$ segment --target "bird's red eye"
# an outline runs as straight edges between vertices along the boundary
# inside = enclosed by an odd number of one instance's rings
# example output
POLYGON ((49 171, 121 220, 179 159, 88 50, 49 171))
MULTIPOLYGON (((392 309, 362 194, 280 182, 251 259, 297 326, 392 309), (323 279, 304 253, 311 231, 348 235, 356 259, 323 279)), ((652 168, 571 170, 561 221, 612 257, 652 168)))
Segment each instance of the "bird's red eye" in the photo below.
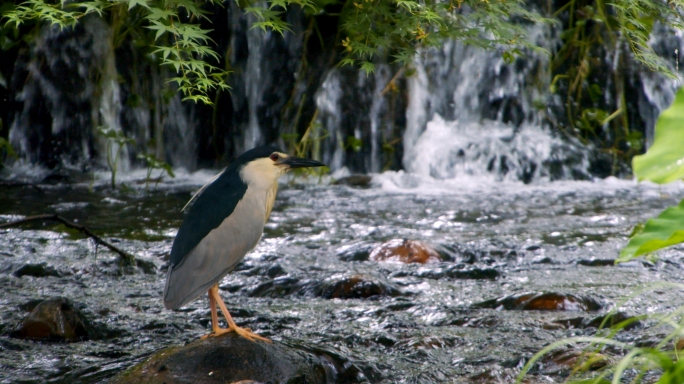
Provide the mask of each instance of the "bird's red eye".
POLYGON ((274 153, 270 155, 270 159, 275 162, 276 161, 279 159, 279 155, 276 153, 274 153))

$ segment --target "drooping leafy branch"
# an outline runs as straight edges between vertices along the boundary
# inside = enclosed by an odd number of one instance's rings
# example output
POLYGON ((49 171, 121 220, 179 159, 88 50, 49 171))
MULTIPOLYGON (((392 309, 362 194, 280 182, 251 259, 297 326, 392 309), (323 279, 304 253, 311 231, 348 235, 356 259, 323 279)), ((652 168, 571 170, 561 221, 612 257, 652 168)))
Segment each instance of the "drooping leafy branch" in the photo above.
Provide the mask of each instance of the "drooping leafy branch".
POLYGON ((446 39, 453 39, 484 48, 491 48, 499 46, 511 49, 518 53, 516 47, 524 46, 534 49, 540 49, 526 38, 524 23, 552 22, 536 12, 526 9, 524 1, 517 0, 509 1, 458 0, 446 1, 424 0, 350 0, 345 3, 342 15, 342 25, 347 36, 341 42, 347 53, 341 64, 358 64, 367 72, 372 72, 374 68, 372 61, 376 55, 391 54, 398 63, 409 64, 413 59, 419 47, 442 45, 446 39))
MULTIPOLYGON (((256 17, 251 27, 283 34, 291 30, 290 26, 283 18, 285 11, 292 7, 300 7, 308 17, 323 14, 339 16, 340 42, 343 52, 342 65, 357 65, 367 73, 373 72, 377 58, 390 56, 402 64, 409 64, 420 47, 442 45, 447 38, 485 48, 499 47, 504 49, 503 57, 510 59, 521 53, 520 47, 539 49, 526 36, 525 24, 554 21, 541 15, 537 8, 524 0, 267 0, 260 2, 253 0, 236 0, 245 12, 256 17)), ((169 80, 177 84, 185 99, 211 104, 210 92, 229 88, 225 83, 226 71, 206 61, 219 62, 219 57, 213 48, 215 42, 209 37, 211 30, 201 27, 200 20, 209 21, 206 6, 222 6, 222 0, 26 0, 5 14, 6 26, 16 26, 31 21, 40 21, 66 28, 74 25, 83 17, 92 13, 102 16, 115 7, 142 12, 143 27, 155 31, 156 54, 160 54, 161 64, 172 67, 178 73, 169 80)), ((648 45, 651 26, 657 21, 681 28, 681 8, 684 0, 615 0, 609 4, 598 0, 595 22, 600 22, 626 40, 637 58, 653 69, 668 72, 667 68, 648 45)), ((584 0, 570 0, 569 5, 584 0)))
POLYGON ((585 142, 595 144, 612 159, 611 174, 620 174, 621 164, 628 163, 633 156, 642 152, 644 148, 644 127, 629 108, 630 76, 635 59, 649 70, 660 72, 671 78, 678 76, 676 62, 670 59, 677 53, 673 51, 665 57, 658 56, 651 47, 658 46, 652 36, 653 28, 680 29, 684 27, 681 0, 570 0, 550 14, 564 24, 560 37, 563 43, 559 50, 553 54, 550 67, 553 78, 550 89, 552 93, 558 93, 564 100, 567 122, 563 130, 585 142))
POLYGON ((666 65, 665 60, 655 54, 649 43, 654 24, 659 22, 677 29, 684 29, 684 20, 682 16, 682 9, 684 5, 684 1, 680 0, 617 0, 608 4, 615 12, 615 22, 621 34, 628 43, 636 58, 652 70, 662 72, 671 77, 678 76, 666 65))
POLYGON ((2 16, 6 19, 5 25, 18 27, 22 24, 32 21, 41 21, 64 28, 72 27, 84 16, 95 13, 102 16, 116 7, 124 7, 129 11, 136 7, 146 15, 142 18, 148 23, 144 27, 155 31, 154 41, 158 43, 155 53, 161 55, 161 64, 173 67, 177 74, 168 81, 177 83, 179 91, 183 94, 184 100, 191 100, 211 105, 210 93, 215 90, 225 90, 229 88, 225 81, 227 72, 218 67, 207 62, 207 58, 219 62, 219 57, 212 47, 213 42, 209 36, 210 30, 204 29, 198 24, 201 19, 207 20, 207 11, 201 8, 205 3, 221 5, 219 0, 196 1, 190 0, 165 0, 161 1, 139 0, 121 0, 65 1, 27 0, 2 16))
MULTIPOLYGON (((171 36, 169 45, 160 45, 155 52, 162 54, 162 64, 173 66, 178 75, 169 80, 177 83, 179 90, 184 94, 184 100, 200 101, 206 104, 212 104, 208 94, 215 89, 225 90, 229 88, 225 82, 227 72, 215 66, 209 64, 202 58, 209 57, 218 62, 220 56, 208 45, 214 41, 207 35, 212 31, 204 29, 198 24, 183 23, 179 15, 181 8, 185 10, 188 17, 192 20, 207 19, 207 11, 202 10, 195 2, 188 0, 164 0, 164 8, 154 8, 146 4, 146 0, 128 0, 147 8, 150 12, 146 17, 150 24, 147 28, 156 31, 155 42, 167 34, 171 36)), ((219 0, 210 0, 211 3, 220 4, 219 0)))

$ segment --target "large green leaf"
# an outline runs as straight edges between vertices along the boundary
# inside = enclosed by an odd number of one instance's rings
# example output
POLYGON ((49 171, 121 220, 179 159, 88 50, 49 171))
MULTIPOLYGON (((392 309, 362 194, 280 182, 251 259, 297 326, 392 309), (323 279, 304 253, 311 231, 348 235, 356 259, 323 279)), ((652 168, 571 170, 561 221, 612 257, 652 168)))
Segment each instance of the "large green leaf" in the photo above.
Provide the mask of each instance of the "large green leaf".
POLYGON ((646 154, 633 157, 633 170, 639 180, 648 180, 662 184, 678 180, 684 178, 684 86, 678 92, 671 106, 660 114, 656 124, 654 141, 646 154))
POLYGON ((622 262, 630 260, 641 255, 647 254, 666 247, 680 243, 684 241, 684 199, 676 206, 670 207, 665 210, 657 217, 648 220, 643 228, 643 230, 632 237, 627 245, 621 252, 618 262, 622 262))

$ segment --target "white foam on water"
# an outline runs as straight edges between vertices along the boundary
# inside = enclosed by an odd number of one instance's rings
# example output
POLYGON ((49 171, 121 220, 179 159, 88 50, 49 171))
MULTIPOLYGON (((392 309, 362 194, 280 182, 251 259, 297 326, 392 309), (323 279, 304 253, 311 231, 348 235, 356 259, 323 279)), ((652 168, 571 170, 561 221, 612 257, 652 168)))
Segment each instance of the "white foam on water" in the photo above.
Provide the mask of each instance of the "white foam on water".
POLYGON ((620 179, 609 177, 604 179, 580 180, 543 181, 532 184, 525 184, 516 180, 496 181, 489 177, 475 176, 468 175, 450 179, 436 179, 431 177, 399 171, 388 171, 381 174, 374 175, 373 182, 378 188, 380 193, 401 194, 412 194, 420 196, 461 195, 481 195, 483 199, 493 195, 521 195, 533 193, 549 193, 553 194, 580 193, 610 195, 619 191, 632 190, 638 191, 645 197, 658 197, 677 196, 684 197, 684 182, 678 182, 665 185, 660 185, 649 182, 642 182, 638 183, 634 180, 620 179))
POLYGON ((527 183, 552 179, 568 179, 572 173, 581 174, 588 168, 588 149, 574 146, 550 134, 546 129, 530 124, 524 124, 518 128, 496 121, 445 121, 439 114, 435 116, 405 156, 405 166, 408 173, 439 179, 450 179, 473 177, 497 181, 510 180, 521 180, 527 183))

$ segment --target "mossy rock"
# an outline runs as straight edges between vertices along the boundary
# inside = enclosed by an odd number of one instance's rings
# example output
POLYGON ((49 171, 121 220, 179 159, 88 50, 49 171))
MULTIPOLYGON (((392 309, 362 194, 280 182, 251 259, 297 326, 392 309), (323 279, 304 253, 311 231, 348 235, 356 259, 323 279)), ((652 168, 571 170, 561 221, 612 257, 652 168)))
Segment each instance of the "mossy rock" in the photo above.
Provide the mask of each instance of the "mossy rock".
POLYGON ((327 376, 331 376, 318 357, 293 349, 278 343, 253 342, 231 333, 219 336, 195 341, 181 347, 170 347, 159 352, 110 381, 116 384, 142 383, 159 384, 192 383, 196 384, 250 382, 281 384, 314 384, 331 382, 327 376))

